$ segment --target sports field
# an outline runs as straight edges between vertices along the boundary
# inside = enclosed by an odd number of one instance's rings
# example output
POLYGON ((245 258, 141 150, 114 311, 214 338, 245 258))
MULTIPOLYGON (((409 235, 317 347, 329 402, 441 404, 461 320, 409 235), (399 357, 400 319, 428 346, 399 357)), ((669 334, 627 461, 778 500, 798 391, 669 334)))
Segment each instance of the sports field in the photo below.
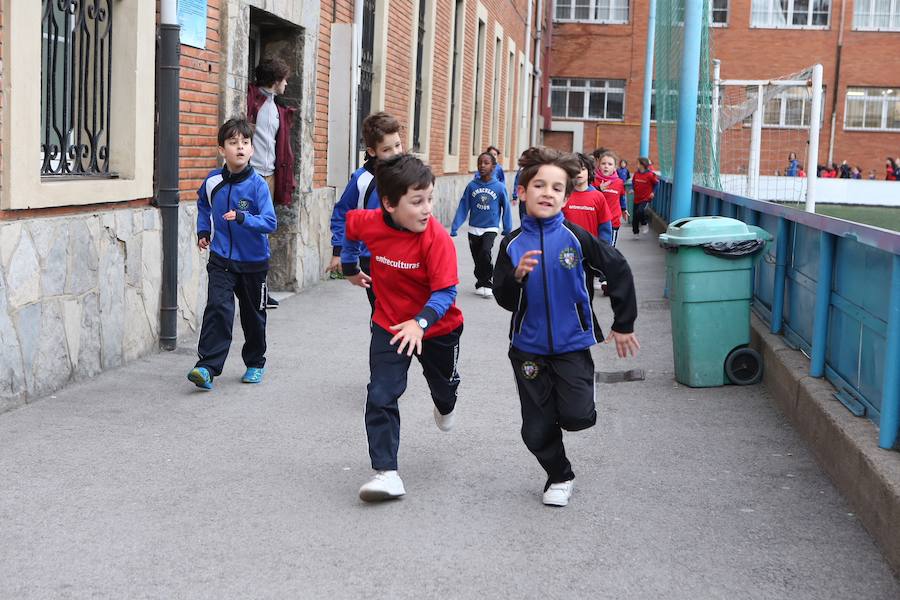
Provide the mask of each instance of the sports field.
POLYGON ((816 205, 816 213, 875 226, 900 232, 900 207, 859 206, 837 205, 816 205))

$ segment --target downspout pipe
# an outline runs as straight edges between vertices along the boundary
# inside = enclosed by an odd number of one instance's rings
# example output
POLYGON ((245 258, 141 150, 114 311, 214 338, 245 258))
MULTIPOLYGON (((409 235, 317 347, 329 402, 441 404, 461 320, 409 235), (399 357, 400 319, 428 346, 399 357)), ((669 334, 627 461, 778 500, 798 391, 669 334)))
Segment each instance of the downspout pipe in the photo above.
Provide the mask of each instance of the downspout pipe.
POLYGON ((158 193, 155 203, 160 211, 162 227, 162 280, 160 312, 159 342, 161 349, 170 351, 175 349, 177 344, 178 284, 178 275, 179 143, 179 103, 180 51, 179 26, 177 21, 176 0, 162 0, 160 7, 160 28, 157 101, 159 114, 158 163, 158 193))
POLYGON ((532 88, 532 112, 531 135, 531 146, 538 144, 538 131, 543 128, 540 125, 541 121, 540 102, 543 72, 541 68, 541 48, 543 41, 543 0, 538 0, 535 26, 534 53, 534 84, 532 88))

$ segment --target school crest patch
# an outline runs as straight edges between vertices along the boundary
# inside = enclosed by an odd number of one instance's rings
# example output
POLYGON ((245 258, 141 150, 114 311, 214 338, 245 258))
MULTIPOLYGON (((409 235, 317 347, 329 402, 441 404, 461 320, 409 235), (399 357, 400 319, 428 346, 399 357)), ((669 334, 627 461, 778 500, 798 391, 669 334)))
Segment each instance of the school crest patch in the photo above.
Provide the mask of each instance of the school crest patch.
POLYGON ((539 372, 539 368, 537 364, 531 361, 524 361, 521 367, 521 370, 524 378, 528 380, 533 380, 538 376, 539 372))
POLYGON ((570 247, 566 247, 560 252, 559 256, 559 260, 562 266, 568 269, 572 269, 576 266, 577 262, 577 255, 575 249, 570 247))
POLYGON ((245 199, 240 199, 238 203, 238 209, 244 211, 245 211, 249 208, 250 204, 249 200, 245 199))

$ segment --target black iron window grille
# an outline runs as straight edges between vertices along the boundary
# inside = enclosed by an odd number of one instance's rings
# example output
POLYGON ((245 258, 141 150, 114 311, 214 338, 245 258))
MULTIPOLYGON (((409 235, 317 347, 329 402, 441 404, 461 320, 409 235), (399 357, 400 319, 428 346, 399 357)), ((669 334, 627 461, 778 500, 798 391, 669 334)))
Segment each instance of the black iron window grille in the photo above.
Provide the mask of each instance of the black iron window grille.
POLYGON ((413 129, 412 152, 418 152, 421 150, 421 122, 422 106, 423 84, 423 65, 424 49, 426 0, 419 0, 418 7, 418 24, 415 77, 414 113, 413 114, 413 129))
POLYGON ((366 145, 362 135, 362 123, 371 111, 374 73, 374 52, 375 18, 376 4, 375 0, 364 0, 362 20, 360 77, 357 101, 357 129, 358 151, 365 150, 366 145))
POLYGON ((42 0, 41 91, 41 176, 110 176, 110 125, 112 37, 112 0, 42 0))
POLYGON ((456 144, 458 136, 458 121, 456 113, 457 105, 457 92, 459 84, 458 80, 459 76, 458 72, 460 57, 460 51, 459 44, 464 24, 464 8, 462 0, 456 0, 452 53, 451 84, 450 104, 449 119, 448 154, 453 155, 456 148, 456 144))

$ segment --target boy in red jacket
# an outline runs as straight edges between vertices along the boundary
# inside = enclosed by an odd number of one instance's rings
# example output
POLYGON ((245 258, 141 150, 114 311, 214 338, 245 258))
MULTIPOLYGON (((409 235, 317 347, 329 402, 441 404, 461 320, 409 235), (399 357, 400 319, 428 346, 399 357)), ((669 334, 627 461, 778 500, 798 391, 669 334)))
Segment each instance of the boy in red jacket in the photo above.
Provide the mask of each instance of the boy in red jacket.
POLYGON ((593 185, 603 193, 610 211, 612 223, 612 232, 611 245, 615 248, 617 241, 619 228, 623 217, 627 222, 628 216, 624 183, 616 172, 617 156, 614 152, 607 150, 599 154, 597 174, 593 185))
POLYGON ((632 183, 634 195, 634 209, 635 213, 632 219, 632 230, 634 235, 638 235, 641 231, 645 233, 649 232, 649 219, 647 215, 647 209, 655 196, 655 188, 659 181, 658 177, 650 168, 652 164, 648 157, 640 157, 638 169, 632 177, 632 183))
POLYGON ((449 431, 453 424, 459 377, 457 370, 459 339, 463 329, 463 315, 454 303, 458 281, 456 248, 444 227, 432 215, 434 177, 429 167, 408 153, 377 163, 375 178, 381 208, 366 210, 352 210, 347 213, 341 253, 342 272, 352 284, 366 288, 374 283, 375 302, 371 325, 372 334, 369 353, 370 377, 366 402, 365 420, 373 477, 359 489, 359 497, 367 502, 399 498, 406 493, 397 471, 400 425, 398 399, 406 389, 407 375, 413 353, 419 359, 434 402, 434 419, 439 430, 449 431), (371 253, 371 276, 360 270, 358 264, 359 242, 365 243, 371 253))

